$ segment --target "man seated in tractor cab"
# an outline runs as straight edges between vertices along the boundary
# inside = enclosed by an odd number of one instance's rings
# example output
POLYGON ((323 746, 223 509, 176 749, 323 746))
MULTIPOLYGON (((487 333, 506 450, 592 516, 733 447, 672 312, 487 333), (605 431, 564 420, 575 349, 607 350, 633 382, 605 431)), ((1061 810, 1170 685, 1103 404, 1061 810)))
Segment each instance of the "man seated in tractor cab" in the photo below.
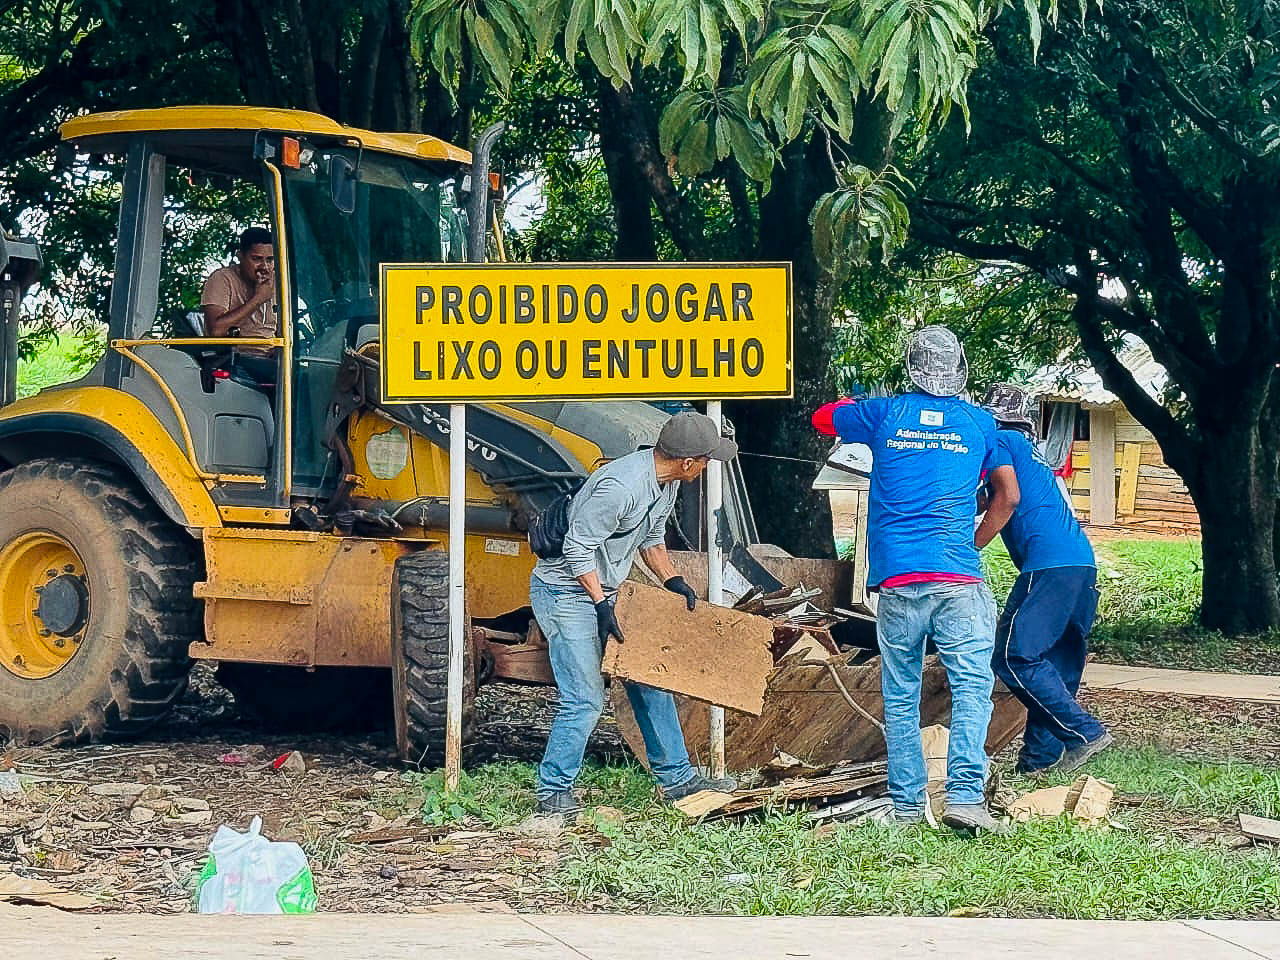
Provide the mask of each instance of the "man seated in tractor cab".
MULTIPOLYGON (((268 229, 251 226, 240 235, 235 263, 217 269, 205 280, 201 301, 204 318, 204 335, 211 337, 271 338, 278 335, 279 325, 275 278, 274 237, 268 229)), ((272 348, 247 346, 236 348, 235 366, 241 374, 262 385, 275 384, 277 364, 272 348)))

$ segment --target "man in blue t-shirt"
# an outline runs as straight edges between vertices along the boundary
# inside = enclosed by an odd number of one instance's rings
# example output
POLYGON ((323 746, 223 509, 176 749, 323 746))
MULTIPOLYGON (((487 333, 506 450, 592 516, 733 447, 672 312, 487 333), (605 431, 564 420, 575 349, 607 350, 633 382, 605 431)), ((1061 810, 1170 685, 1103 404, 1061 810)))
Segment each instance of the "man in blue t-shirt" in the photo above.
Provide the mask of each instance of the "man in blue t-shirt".
POLYGON ((1050 769, 1071 772, 1113 742, 1110 733, 1075 700, 1087 654, 1087 637, 1095 618, 1097 602, 1095 557, 1093 551, 1053 473, 1033 442, 1034 419, 1029 395, 1016 386, 1001 384, 989 389, 984 404, 1001 428, 998 435, 1004 461, 1013 465, 1021 500, 1000 535, 1019 574, 1000 617, 993 660, 994 671, 1028 709, 1028 720, 1017 770, 1034 776, 1050 769))
POLYGON ((983 802, 987 763, 985 744, 992 704, 991 654, 995 632, 995 603, 982 577, 978 550, 995 535, 1016 504, 1017 491, 1012 469, 999 460, 996 425, 990 414, 958 398, 967 381, 967 363, 957 338, 943 326, 928 326, 915 333, 907 347, 906 368, 916 393, 828 405, 814 415, 815 428, 870 447, 873 455, 868 516, 869 587, 879 590, 877 633, 880 649, 890 793, 898 822, 918 822, 925 817, 927 777, 920 732, 921 676, 926 640, 932 636, 947 674, 952 700, 945 823, 958 828, 1000 831, 983 802), (983 471, 990 471, 994 500, 975 536, 973 507, 983 471))

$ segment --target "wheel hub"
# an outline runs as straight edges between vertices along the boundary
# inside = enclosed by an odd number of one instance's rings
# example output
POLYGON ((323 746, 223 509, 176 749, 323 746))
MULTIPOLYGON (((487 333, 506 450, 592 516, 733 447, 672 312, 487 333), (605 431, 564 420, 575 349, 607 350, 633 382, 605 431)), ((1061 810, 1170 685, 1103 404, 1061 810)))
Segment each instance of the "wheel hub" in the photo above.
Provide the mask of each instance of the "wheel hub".
POLYGON ((83 563, 71 544, 60 536, 48 531, 30 531, 0 547, 0 666, 24 679, 43 679, 54 674, 75 656, 83 640, 90 613, 90 593, 83 563))
POLYGON ((36 615, 52 633, 62 637, 69 637, 79 633, 87 621, 88 607, 88 591, 80 577, 64 573, 51 580, 40 592, 36 615))

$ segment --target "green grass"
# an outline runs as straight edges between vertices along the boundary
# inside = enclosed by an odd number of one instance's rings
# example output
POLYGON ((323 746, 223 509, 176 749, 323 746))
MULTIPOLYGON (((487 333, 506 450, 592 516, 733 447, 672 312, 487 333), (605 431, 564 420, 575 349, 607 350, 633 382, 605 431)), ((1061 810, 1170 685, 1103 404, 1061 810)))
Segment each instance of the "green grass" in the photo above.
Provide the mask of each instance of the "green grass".
MULTIPOLYGON (((571 903, 649 912, 740 914, 976 914, 1095 918, 1280 917, 1280 854, 1267 848, 1233 852, 1181 839, 1165 821, 1245 812, 1280 815, 1280 771, 1247 764, 1212 764, 1174 758, 1153 748, 1117 748, 1094 761, 1089 771, 1116 784, 1120 792, 1148 798, 1143 808, 1121 807, 1114 814, 1126 829, 1088 828, 1062 818, 1019 825, 1010 836, 964 839, 945 830, 897 829, 871 824, 841 825, 818 831, 804 813, 773 812, 746 820, 691 822, 657 802, 651 778, 636 764, 586 767, 581 784, 588 807, 605 804, 626 814, 623 823, 599 817, 594 830, 573 835, 571 851, 559 872, 539 882, 571 903)), ((428 822, 481 821, 496 829, 520 821, 532 812, 535 769, 527 764, 505 763, 482 766, 465 776, 457 794, 444 794, 439 773, 404 776, 428 822)))
POLYGON ((1128 832, 1082 828, 1063 818, 1024 825, 1008 836, 969 840, 948 832, 866 825, 839 826, 829 834, 817 836, 803 815, 771 815, 757 821, 689 826, 670 814, 629 821, 607 849, 582 849, 565 867, 557 882, 572 900, 587 901, 606 895, 619 906, 651 912, 755 914, 910 914, 987 913, 1003 916, 1045 916, 1091 918, 1258 917, 1280 914, 1280 863, 1271 852, 1233 854, 1128 832))
MULTIPOLYGON (((1151 797, 1170 809, 1232 819, 1239 812, 1280 819, 1280 770, 1247 763, 1209 763, 1175 757, 1155 747, 1138 747, 1116 747, 1105 752, 1089 764, 1087 772, 1114 785, 1119 793, 1151 797)), ((1014 784, 1024 789, 1071 781, 1074 775, 1047 778, 1041 785, 1014 779, 1014 784)))
MULTIPOLYGON (((403 779, 422 794, 418 809, 425 822, 433 824, 462 823, 469 817, 477 817, 489 826, 499 828, 519 822, 534 812, 535 768, 528 763, 503 762, 487 764, 461 775, 458 789, 452 792, 445 790, 442 771, 406 774, 403 779)), ((587 803, 593 806, 608 806, 635 812, 654 809, 658 804, 653 783, 643 769, 633 764, 612 764, 585 767, 578 786, 587 803)))
POLYGON ((18 361, 18 394, 19 398, 33 395, 40 390, 75 379, 84 374, 93 363, 101 345, 98 337, 64 333, 42 344, 33 359, 18 361))

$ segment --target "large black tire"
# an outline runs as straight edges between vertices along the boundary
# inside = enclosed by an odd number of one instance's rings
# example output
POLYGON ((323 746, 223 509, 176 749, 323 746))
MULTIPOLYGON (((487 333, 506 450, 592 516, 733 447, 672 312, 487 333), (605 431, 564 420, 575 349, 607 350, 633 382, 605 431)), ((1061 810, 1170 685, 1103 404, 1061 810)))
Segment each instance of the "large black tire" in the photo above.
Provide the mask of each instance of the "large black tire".
MULTIPOLYGON (((446 723, 449 617, 448 556, 443 550, 426 550, 397 559, 392 584, 392 673, 397 743, 403 761, 414 766, 431 769, 443 765, 446 723)), ((470 620, 465 621, 462 728, 461 735, 464 758, 474 742, 475 659, 470 640, 470 620)))
POLYGON ((34 535, 52 534, 71 548, 83 564, 82 582, 87 589, 84 621, 75 652, 51 675, 33 679, 0 662, 0 734, 22 743, 77 743, 137 735, 164 717, 186 689, 190 667, 189 645, 202 635, 202 605, 192 595, 201 565, 195 543, 161 513, 131 476, 116 468, 94 461, 44 459, 25 463, 0 475, 0 556, 7 546, 34 535))
POLYGON ((217 669, 215 679, 233 694, 237 708, 245 716, 279 732, 363 732, 386 728, 389 718, 386 707, 389 697, 389 674, 384 668, 318 667, 311 671, 300 667, 248 663, 224 662, 217 669))

